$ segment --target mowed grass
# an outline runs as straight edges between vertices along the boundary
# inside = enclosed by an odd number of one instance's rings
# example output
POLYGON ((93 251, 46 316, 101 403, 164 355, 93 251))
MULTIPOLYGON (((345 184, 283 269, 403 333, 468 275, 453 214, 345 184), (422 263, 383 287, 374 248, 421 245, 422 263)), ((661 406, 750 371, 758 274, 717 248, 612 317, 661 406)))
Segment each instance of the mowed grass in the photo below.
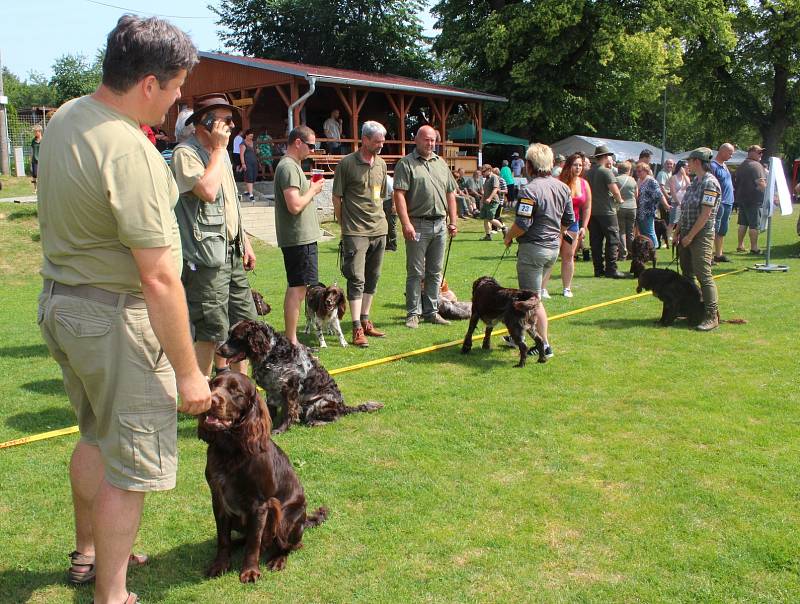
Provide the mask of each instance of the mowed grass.
POLYGON ((20 177, 5 175, 0 175, 0 184, 2 184, 2 188, 0 188, 0 199, 5 198, 10 198, 20 196, 29 196, 34 194, 32 182, 30 176, 20 177))
MULTIPOLYGON (((746 325, 725 325, 709 334, 655 326, 661 303, 649 296, 553 321, 550 330, 556 356, 546 364, 514 368, 515 352, 499 347, 462 356, 457 346, 337 376, 347 401, 381 400, 387 405, 378 413, 352 415, 323 428, 296 427, 275 439, 295 464, 311 506, 327 505, 332 513, 327 523, 306 533, 303 549, 291 555, 285 572, 267 573, 257 585, 239 585, 238 571, 210 581, 202 573, 216 551, 210 497, 203 475, 205 446, 196 437, 194 419, 180 419, 180 470, 176 490, 148 496, 137 548, 153 556, 149 566, 131 571, 129 585, 146 602, 792 602, 800 600, 800 462, 800 418, 797 363, 800 353, 797 295, 800 281, 795 217, 775 219, 775 259, 792 267, 787 274, 740 273, 718 280, 722 317, 747 319, 746 325)), ((76 436, 67 436, 0 451, 0 602, 90 602, 92 589, 65 586, 66 554, 73 549, 67 464, 76 436)), ((42 343, 35 323, 39 254, 34 209, 0 204, 0 275, 0 442, 74 424, 57 369, 42 343)), ((372 318, 390 334, 364 350, 331 345, 318 356, 329 370, 463 338, 467 323, 404 329, 404 254, 388 253, 372 318)), ((499 241, 481 243, 478 222, 465 222, 452 247, 447 277, 456 294, 467 300, 474 277, 494 272, 503 249, 499 241)), ((635 282, 591 278, 591 263, 578 263, 573 300, 557 296, 547 303, 550 316, 634 293, 635 282)), ((257 275, 251 280, 273 306, 270 323, 282 327, 283 269, 279 251, 259 246, 257 275)), ((321 246, 321 280, 336 279, 335 240, 321 246)), ((514 258, 505 258, 496 271, 501 283, 516 284, 514 258)), ((753 258, 733 253, 734 263, 714 267, 718 274, 751 265, 753 258)), ((662 250, 659 258, 665 266, 671 252, 662 250)))

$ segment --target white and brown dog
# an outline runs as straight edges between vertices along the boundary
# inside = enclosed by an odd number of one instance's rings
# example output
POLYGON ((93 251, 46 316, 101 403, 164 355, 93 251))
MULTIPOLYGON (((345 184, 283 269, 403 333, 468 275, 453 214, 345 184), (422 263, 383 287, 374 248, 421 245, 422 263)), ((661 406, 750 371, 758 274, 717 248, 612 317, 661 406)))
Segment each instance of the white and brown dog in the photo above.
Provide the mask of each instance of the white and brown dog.
POLYGON ((346 307, 346 299, 342 288, 335 285, 326 287, 323 283, 308 287, 305 298, 306 321, 305 333, 311 333, 312 326, 319 341, 320 348, 327 348, 323 333, 323 328, 331 334, 337 335, 341 346, 347 348, 347 343, 343 334, 340 323, 345 313, 346 307))

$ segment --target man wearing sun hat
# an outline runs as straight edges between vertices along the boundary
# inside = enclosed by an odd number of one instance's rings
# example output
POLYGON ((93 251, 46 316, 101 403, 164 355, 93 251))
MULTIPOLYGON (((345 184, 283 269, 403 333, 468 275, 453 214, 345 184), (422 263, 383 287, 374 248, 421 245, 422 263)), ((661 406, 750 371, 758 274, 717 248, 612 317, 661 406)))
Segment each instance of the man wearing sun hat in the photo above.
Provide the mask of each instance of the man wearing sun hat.
POLYGON ((617 209, 623 202, 612 168, 614 154, 604 145, 599 145, 591 157, 595 164, 586 176, 592 192, 592 207, 589 225, 591 253, 595 277, 625 278, 624 274, 617 270, 617 260, 619 244, 619 227, 617 217, 617 209), (605 258, 603 254, 603 244, 605 240, 605 258))
MULTIPOLYGON (((213 93, 196 98, 193 105, 194 111, 185 122, 196 126, 194 134, 175 148, 171 164, 180 194, 175 210, 180 230, 184 263, 182 277, 194 332, 195 350, 200 368, 209 377, 217 345, 226 339, 230 325, 245 319, 255 320, 257 316, 248 280, 245 271, 254 269, 256 259, 242 223, 238 192, 227 147, 237 109, 224 93, 213 93)), ((217 371, 226 369, 226 359, 216 356, 217 371)), ((234 364, 234 369, 246 372, 246 362, 234 364)))

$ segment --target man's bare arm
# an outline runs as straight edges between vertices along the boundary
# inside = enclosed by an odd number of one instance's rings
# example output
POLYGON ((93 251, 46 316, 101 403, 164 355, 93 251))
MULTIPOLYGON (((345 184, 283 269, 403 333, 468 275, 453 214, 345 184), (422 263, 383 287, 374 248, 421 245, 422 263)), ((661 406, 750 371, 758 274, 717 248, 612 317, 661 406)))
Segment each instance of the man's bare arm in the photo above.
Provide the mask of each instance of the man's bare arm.
POLYGON ((174 265, 171 247, 159 248, 133 249, 132 253, 138 269, 151 325, 158 340, 175 372, 181 403, 180 410, 195 415, 206 411, 210 406, 210 392, 207 379, 199 369, 189 329, 189 320, 183 287, 174 265))

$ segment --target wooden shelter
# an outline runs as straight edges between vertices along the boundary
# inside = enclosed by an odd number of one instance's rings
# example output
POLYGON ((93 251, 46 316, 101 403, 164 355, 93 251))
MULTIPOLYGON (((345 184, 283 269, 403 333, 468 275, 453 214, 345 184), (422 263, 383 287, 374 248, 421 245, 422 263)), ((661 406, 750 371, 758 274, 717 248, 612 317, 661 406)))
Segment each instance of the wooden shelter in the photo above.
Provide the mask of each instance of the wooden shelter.
MULTIPOLYGON (((475 143, 453 143, 447 140, 447 120, 464 113, 462 122, 474 122, 479 133, 482 128, 482 106, 484 102, 508 102, 504 97, 396 76, 215 53, 199 52, 200 60, 182 88, 182 98, 179 103, 191 106, 195 97, 212 92, 226 92, 241 110, 242 129, 266 129, 276 144, 285 143, 290 112, 293 124, 307 124, 317 133, 317 141, 325 143, 331 140, 324 138, 323 123, 334 109, 339 109, 344 125, 341 141, 349 151, 357 147, 360 138, 359 127, 366 120, 377 120, 388 129, 383 156, 390 165, 413 149, 413 134, 420 125, 431 124, 445 142, 441 153, 452 167, 477 167, 482 147, 480 136, 475 143)), ((331 172, 343 155, 331 155, 321 149, 312 156, 314 164, 331 172)), ((173 106, 167 125, 174 125, 178 108, 173 106)))

